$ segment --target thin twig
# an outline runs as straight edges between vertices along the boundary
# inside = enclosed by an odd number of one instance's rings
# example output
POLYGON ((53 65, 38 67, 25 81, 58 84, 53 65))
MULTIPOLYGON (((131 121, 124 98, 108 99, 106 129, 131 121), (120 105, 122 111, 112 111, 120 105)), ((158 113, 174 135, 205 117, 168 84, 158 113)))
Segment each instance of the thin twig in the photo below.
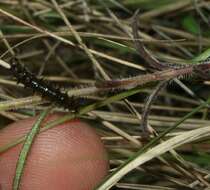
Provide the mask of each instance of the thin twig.
POLYGON ((157 85, 153 91, 149 96, 148 99, 147 99, 142 112, 142 116, 141 129, 142 129, 144 134, 152 134, 153 132, 153 130, 149 127, 148 126, 148 118, 151 108, 151 107, 157 96, 160 91, 167 85, 168 81, 167 79, 166 81, 162 81, 157 85))

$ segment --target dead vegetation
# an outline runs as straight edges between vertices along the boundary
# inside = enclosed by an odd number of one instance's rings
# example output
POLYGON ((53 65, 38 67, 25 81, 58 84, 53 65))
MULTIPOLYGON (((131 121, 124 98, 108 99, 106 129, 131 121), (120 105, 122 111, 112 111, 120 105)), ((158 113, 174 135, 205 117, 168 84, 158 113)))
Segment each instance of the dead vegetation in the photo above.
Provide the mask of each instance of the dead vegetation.
MULTIPOLYGON (((125 90, 112 90, 108 93, 101 91, 94 93, 94 84, 105 80, 122 79, 163 69, 165 65, 195 64, 209 58, 210 30, 209 14, 210 10, 210 2, 206 0, 171 0, 147 0, 99 1, 83 0, 70 1, 22 0, 4 0, 0 2, 1 59, 6 61, 15 56, 33 73, 47 81, 54 83, 70 95, 79 96, 85 96, 85 101, 78 105, 78 113, 73 113, 55 106, 52 110, 60 112, 67 112, 65 117, 62 121, 75 117, 79 117, 89 122, 96 128, 108 150, 111 164, 110 175, 98 189, 108 189, 112 187, 116 189, 156 190, 189 189, 206 189, 210 188, 209 180, 210 176, 209 167, 209 137, 210 133, 209 106, 209 83, 208 78, 200 80, 191 76, 175 79, 158 94, 154 103, 150 102, 146 105, 151 108, 150 112, 144 112, 142 121, 141 115, 148 96, 154 94, 155 84, 146 85, 125 90), (137 9, 140 9, 139 17, 138 38, 134 40, 146 46, 152 59, 140 53, 133 40, 132 23, 133 16, 137 9), (148 137, 142 133, 141 123, 147 126, 149 131, 155 132, 148 137), (154 60, 163 63, 162 67, 156 67, 154 60), (153 67, 149 64, 153 61, 153 67)), ((32 116, 45 109, 49 104, 46 99, 42 99, 31 91, 25 91, 21 85, 17 84, 7 69, 2 68, 0 80, 1 85, 0 94, 1 100, 0 104, 1 124, 2 128, 7 123, 32 116)), ((23 138, 4 147, 0 147, 0 152, 4 151, 23 140, 23 138)), ((54 126, 48 125, 44 130, 54 126)))

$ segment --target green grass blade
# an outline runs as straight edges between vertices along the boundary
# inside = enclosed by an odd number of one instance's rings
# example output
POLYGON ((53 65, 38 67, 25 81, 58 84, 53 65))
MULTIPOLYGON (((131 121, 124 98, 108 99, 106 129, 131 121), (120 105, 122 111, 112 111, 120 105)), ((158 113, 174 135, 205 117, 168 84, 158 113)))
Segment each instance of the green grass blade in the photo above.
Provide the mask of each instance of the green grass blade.
POLYGON ((96 189, 97 190, 103 190, 111 188, 113 185, 125 175, 125 173, 123 172, 125 168, 133 162, 146 151, 159 141, 162 138, 167 134, 176 128, 187 119, 209 104, 210 102, 210 96, 207 101, 203 103, 199 106, 195 108, 189 113, 185 115, 182 119, 178 121, 171 127, 167 129, 162 133, 147 144, 141 149, 133 156, 124 163, 116 170, 103 181, 96 189))
POLYGON ((18 190, 20 186, 21 178, 23 174, 24 168, 27 158, 27 157, 29 153, 33 143, 36 136, 39 132, 41 123, 49 112, 49 109, 46 110, 42 112, 42 113, 37 120, 30 131, 27 135, 26 139, 24 143, 17 162, 15 175, 13 181, 13 190, 18 190))

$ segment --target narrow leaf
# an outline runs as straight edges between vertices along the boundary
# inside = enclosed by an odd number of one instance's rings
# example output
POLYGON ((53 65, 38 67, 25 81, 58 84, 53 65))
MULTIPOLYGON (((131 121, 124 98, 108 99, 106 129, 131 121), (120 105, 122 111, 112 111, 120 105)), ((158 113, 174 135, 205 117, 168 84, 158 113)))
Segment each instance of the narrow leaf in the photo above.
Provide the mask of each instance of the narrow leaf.
POLYGON ((23 174, 25 164, 26 164, 27 157, 29 153, 33 143, 36 136, 39 132, 40 128, 40 126, 42 122, 48 113, 49 111, 49 109, 46 110, 42 112, 42 113, 37 120, 33 126, 30 131, 27 135, 26 139, 23 145, 21 152, 20 152, 18 160, 16 166, 16 170, 15 175, 13 181, 13 190, 18 190, 20 186, 21 178, 23 174))

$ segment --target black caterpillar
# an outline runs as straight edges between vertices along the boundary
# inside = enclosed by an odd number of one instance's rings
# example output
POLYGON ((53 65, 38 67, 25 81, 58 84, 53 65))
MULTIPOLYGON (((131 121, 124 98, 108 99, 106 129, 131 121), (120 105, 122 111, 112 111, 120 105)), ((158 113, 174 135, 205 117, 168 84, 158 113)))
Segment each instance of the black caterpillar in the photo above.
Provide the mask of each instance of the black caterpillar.
POLYGON ((65 109, 72 110, 77 110, 78 106, 79 100, 72 96, 73 97, 69 97, 66 93, 61 92, 60 89, 54 87, 52 84, 48 83, 42 79, 39 79, 32 73, 26 68, 22 65, 19 62, 15 57, 11 62, 11 66, 10 70, 17 80, 17 83, 22 83, 26 88, 30 88, 31 89, 50 101, 53 102, 62 107, 65 109))

